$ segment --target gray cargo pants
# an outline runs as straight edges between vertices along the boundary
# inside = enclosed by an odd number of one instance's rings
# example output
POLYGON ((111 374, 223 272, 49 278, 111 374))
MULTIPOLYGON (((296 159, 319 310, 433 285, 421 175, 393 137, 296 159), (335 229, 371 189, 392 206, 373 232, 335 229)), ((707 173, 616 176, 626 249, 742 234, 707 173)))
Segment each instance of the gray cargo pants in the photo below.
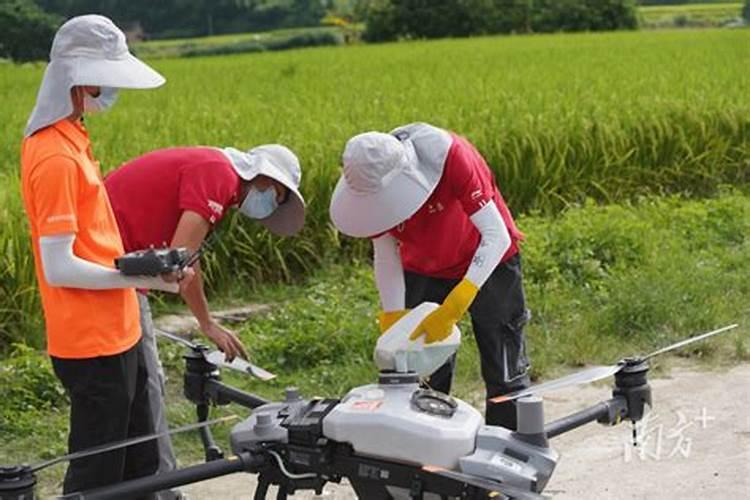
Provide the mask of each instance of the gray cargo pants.
MULTIPOLYGON (((142 332, 142 338, 140 345, 143 351, 147 376, 147 389, 149 402, 153 419, 153 426, 156 432, 160 433, 168 430, 166 416, 165 397, 165 374, 159 358, 151 311, 147 295, 137 292, 140 312, 140 321, 142 332)), ((167 472, 176 469, 176 460, 170 436, 164 436, 157 439, 159 462, 157 473, 167 472)), ((158 500, 172 500, 181 496, 177 491, 164 491, 158 493, 158 500)))

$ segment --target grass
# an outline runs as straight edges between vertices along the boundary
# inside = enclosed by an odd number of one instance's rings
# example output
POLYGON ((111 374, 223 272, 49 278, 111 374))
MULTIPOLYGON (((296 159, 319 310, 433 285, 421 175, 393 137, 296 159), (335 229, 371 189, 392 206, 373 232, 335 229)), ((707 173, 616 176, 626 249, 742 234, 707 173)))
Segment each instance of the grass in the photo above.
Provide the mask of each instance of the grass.
MULTIPOLYGON (((223 236, 206 261, 213 290, 224 290, 237 281, 248 287, 270 280, 292 281, 331 260, 361 258, 367 250, 363 242, 342 238, 331 228, 327 211, 330 195, 339 173, 339 156, 347 138, 364 130, 383 130, 418 119, 459 131, 477 144, 495 170, 502 189, 514 213, 552 213, 590 198, 601 204, 632 200, 642 195, 678 193, 696 197, 715 195, 722 184, 745 186, 748 180, 750 74, 744 70, 750 60, 750 31, 696 31, 500 37, 317 49, 236 56, 153 61, 169 81, 162 89, 146 92, 124 92, 113 112, 88 119, 95 153, 106 171, 139 154, 156 148, 188 144, 232 145, 242 147, 275 142, 286 144, 298 153, 303 165, 303 189, 309 206, 307 225, 299 237, 283 241, 236 217, 223 225, 223 236)), ((17 198, 18 142, 0 142, 0 180, 8 208, 2 213, 4 259, 29 266, 27 234, 17 198)), ((0 98, 3 102, 3 137, 18 137, 33 103, 43 67, 1 65, 0 70, 0 98)), ((41 346, 37 320, 38 308, 25 307, 0 315, 3 343, 23 339, 41 346)), ((20 269, 3 276, 8 295, 34 287, 31 269, 20 269)))
POLYGON ((341 34, 341 29, 333 27, 316 27, 314 28, 299 28, 285 29, 266 32, 232 34, 202 37, 144 41, 133 44, 132 49, 136 56, 149 59, 180 57, 202 51, 207 52, 225 50, 240 47, 256 47, 258 50, 247 50, 247 52, 256 52, 268 47, 291 40, 301 36, 309 36, 318 37, 326 35, 337 36, 341 34))
POLYGON ((642 6, 637 9, 641 20, 640 25, 645 28, 688 27, 712 27, 721 26, 742 17, 741 13, 743 5, 741 2, 728 2, 724 3, 708 3, 702 4, 698 3, 677 5, 664 5, 642 6))
MULTIPOLYGON (((736 321, 743 324, 737 332, 685 349, 678 354, 716 366, 748 361, 750 284, 750 197, 731 191, 715 199, 691 202, 680 198, 644 199, 635 204, 600 207, 588 204, 554 217, 528 216, 518 222, 529 237, 523 248, 526 292, 534 316, 527 330, 534 378, 548 378, 590 363, 611 363, 628 354, 645 353, 685 337, 736 321)), ((257 362, 280 376, 266 384, 225 373, 228 382, 271 399, 278 398, 286 385, 297 385, 305 396, 341 396, 351 387, 371 382, 376 375, 371 356, 377 333, 375 319, 377 298, 368 261, 348 265, 333 265, 312 274, 303 284, 285 287, 266 285, 244 300, 277 303, 272 312, 251 320, 238 331, 257 362)), ((0 463, 31 462, 64 452, 67 403, 60 395, 45 355, 23 347, 0 367, 0 463)), ((478 407, 483 402, 477 352, 468 322, 464 321, 455 394, 478 407)), ((160 343, 161 355, 169 373, 168 421, 174 427, 194 420, 194 408, 181 397, 182 348, 160 343)), ((200 443, 193 434, 174 439, 182 464, 201 461, 200 443)), ((41 475, 45 493, 51 494, 58 487, 63 468, 57 467, 41 475)), ((236 406, 213 411, 215 415, 248 414, 236 406)), ((228 425, 215 429, 219 443, 227 443, 228 425)))

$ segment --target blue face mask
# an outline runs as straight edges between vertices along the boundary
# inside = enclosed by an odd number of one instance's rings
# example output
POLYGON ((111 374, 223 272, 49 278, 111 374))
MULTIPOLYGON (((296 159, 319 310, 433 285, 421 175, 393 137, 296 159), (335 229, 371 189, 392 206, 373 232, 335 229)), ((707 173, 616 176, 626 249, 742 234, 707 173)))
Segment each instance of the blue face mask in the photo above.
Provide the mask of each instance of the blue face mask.
POLYGON ((117 99, 117 89, 109 87, 101 87, 99 96, 95 97, 92 96, 86 92, 84 94, 83 107, 85 112, 89 113, 93 113, 105 111, 111 108, 117 99))
POLYGON ((271 215, 278 207, 277 196, 275 188, 270 187, 264 191, 260 191, 254 186, 252 186, 245 198, 239 210, 247 216, 254 219, 264 219, 271 215))

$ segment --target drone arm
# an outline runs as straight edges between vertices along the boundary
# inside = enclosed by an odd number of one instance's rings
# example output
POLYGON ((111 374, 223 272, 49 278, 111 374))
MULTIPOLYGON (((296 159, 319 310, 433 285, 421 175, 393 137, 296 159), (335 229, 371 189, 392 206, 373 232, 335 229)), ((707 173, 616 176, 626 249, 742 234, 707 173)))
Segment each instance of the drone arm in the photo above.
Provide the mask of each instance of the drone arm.
POLYGON ((601 402, 593 406, 551 422, 545 426, 545 432, 548 438, 552 438, 569 431, 577 428, 594 421, 607 425, 615 425, 626 418, 628 413, 628 407, 627 400, 620 395, 609 400, 601 402))
POLYGON ((135 498, 145 494, 166 490, 180 486, 244 471, 251 472, 264 463, 264 458, 246 453, 242 453, 237 456, 150 476, 140 478, 80 493, 74 493, 69 497, 81 500, 99 500, 115 498, 135 498))
POLYGON ((206 382, 206 390, 210 400, 219 405, 226 404, 232 402, 248 408, 253 409, 269 403, 269 401, 252 394, 236 389, 230 386, 226 385, 215 379, 208 379, 206 382))

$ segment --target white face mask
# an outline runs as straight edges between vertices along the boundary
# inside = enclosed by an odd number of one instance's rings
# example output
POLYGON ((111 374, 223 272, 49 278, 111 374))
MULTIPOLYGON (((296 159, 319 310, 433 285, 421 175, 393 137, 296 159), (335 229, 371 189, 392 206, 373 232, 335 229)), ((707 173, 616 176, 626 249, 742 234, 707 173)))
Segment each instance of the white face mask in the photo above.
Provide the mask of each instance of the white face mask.
POLYGON ((111 108, 117 99, 117 89, 110 87, 101 87, 99 96, 95 97, 92 96, 86 92, 84 92, 83 106, 84 112, 91 113, 95 113, 105 111, 111 108))
POLYGON ((247 216, 254 219, 265 219, 275 211, 278 206, 276 189, 274 187, 270 187, 264 191, 260 191, 254 186, 252 186, 245 198, 239 210, 247 216))

